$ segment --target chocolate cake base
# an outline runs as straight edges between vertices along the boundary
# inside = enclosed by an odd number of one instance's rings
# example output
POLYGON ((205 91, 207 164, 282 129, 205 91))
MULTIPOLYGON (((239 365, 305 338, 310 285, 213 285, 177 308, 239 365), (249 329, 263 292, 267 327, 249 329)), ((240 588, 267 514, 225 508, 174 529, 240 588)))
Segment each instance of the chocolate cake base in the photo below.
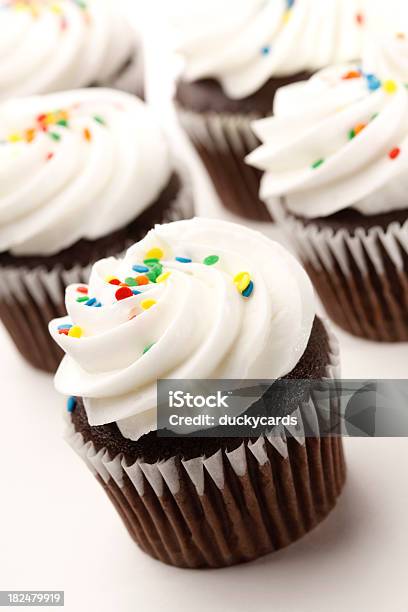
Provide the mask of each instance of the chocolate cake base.
POLYGON ((177 83, 176 101, 183 109, 200 113, 222 113, 245 114, 263 116, 267 116, 272 114, 274 98, 278 89, 284 86, 310 78, 311 72, 302 72, 292 76, 269 79, 256 93, 244 98, 232 99, 226 95, 220 82, 211 78, 188 82, 181 80, 177 83))
POLYGON ((408 342, 408 209, 369 216, 350 209, 325 218, 309 219, 287 215, 284 222, 291 238, 295 240, 297 250, 327 312, 331 319, 342 328, 353 335, 378 342, 408 342))
POLYGON ((52 256, 15 256, 8 252, 0 253, 0 276, 1 282, 0 305, 0 318, 21 354, 35 368, 51 373, 55 372, 63 356, 62 352, 49 335, 48 324, 51 319, 66 316, 65 299, 65 288, 70 283, 87 283, 91 265, 102 258, 120 254, 132 244, 143 238, 156 223, 163 223, 192 216, 193 210, 190 194, 186 192, 178 175, 174 174, 155 202, 126 227, 111 234, 94 241, 81 240, 72 246, 52 256))
MULTIPOLYGON (((304 443, 289 436, 285 452, 281 453, 271 442, 261 438, 220 438, 215 433, 213 438, 182 437, 160 438, 153 432, 134 442, 125 439, 115 424, 90 428, 81 400, 78 399, 72 416, 74 447, 85 460, 90 457, 98 479, 123 520, 132 538, 147 554, 168 564, 189 568, 218 568, 249 561, 289 545, 318 525, 334 507, 344 485, 346 472, 341 438, 308 438, 304 443), (259 451, 253 453, 251 444, 257 446, 259 451), (98 461, 102 461, 102 467, 98 470, 98 461)), ((328 336, 323 324, 316 318, 308 348, 298 365, 287 377, 293 379, 320 378, 326 374, 330 361, 328 336)))
POLYGON ((273 221, 271 214, 259 195, 262 172, 245 164, 245 157, 261 144, 251 129, 251 121, 272 114, 273 102, 276 91, 282 86, 308 78, 310 73, 300 73, 291 77, 270 79, 259 91, 250 96, 239 100, 228 98, 223 91, 221 84, 213 79, 206 79, 190 83, 179 81, 175 98, 180 121, 197 151, 211 179, 222 205, 232 213, 252 221, 265 222, 273 221))

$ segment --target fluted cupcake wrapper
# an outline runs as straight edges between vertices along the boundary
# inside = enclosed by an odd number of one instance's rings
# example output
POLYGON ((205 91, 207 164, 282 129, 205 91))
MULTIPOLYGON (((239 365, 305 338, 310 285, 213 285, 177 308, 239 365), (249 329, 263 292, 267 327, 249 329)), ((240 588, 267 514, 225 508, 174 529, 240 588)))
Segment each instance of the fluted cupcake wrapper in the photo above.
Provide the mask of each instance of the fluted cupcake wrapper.
POLYGON ((396 222, 389 225, 386 230, 379 227, 368 229, 357 229, 353 235, 345 228, 337 231, 327 228, 322 229, 314 224, 306 224, 284 211, 282 207, 276 212, 280 222, 284 227, 289 238, 294 242, 297 252, 310 276, 328 314, 333 321, 351 334, 375 341, 389 342, 408 341, 408 221, 402 225, 396 222))
MULTIPOLYGON (((88 282, 92 264, 99 259, 114 255, 121 255, 132 243, 128 241, 118 241, 107 250, 105 243, 100 244, 96 239, 89 257, 90 261, 87 265, 74 264, 68 270, 61 264, 57 264, 51 269, 41 266, 33 268, 14 266, 0 266, 0 318, 22 356, 35 368, 51 373, 55 372, 64 354, 49 335, 48 325, 51 320, 66 315, 65 298, 65 288, 71 284, 80 284, 88 282)), ((168 207, 156 214, 152 223, 164 223, 190 217, 193 213, 191 184, 185 181, 173 202, 169 202, 168 207)), ((146 227, 143 234, 138 238, 143 238, 150 227, 146 227)))
MULTIPOLYGON (((334 506, 345 482, 345 465, 341 437, 320 438, 317 411, 313 404, 308 416, 308 427, 313 426, 316 437, 305 438, 300 410, 297 414, 299 421, 297 428, 280 428, 268 437, 262 436, 255 442, 244 439, 237 449, 231 452, 221 449, 212 456, 186 460, 176 456, 165 461, 149 464, 139 460, 130 466, 122 455, 111 457, 106 449, 96 450, 91 440, 85 443, 81 433, 76 432, 70 420, 67 440, 88 466, 100 482, 122 518, 130 534, 140 548, 153 557, 171 565, 189 568, 210 568, 223 567, 252 560, 286 546, 298 539, 322 521, 334 506)), ((338 350, 334 344, 332 361, 327 376, 338 377, 338 350)), ((327 414, 335 413, 337 396, 328 400, 327 414)))
POLYGON ((179 120, 202 160, 205 166, 223 206, 233 213, 254 221, 265 222, 271 222, 272 218, 267 206, 259 199, 259 191, 262 172, 245 163, 245 157, 261 144, 251 128, 251 122, 259 117, 254 115, 219 113, 200 113, 189 111, 177 106, 179 120))

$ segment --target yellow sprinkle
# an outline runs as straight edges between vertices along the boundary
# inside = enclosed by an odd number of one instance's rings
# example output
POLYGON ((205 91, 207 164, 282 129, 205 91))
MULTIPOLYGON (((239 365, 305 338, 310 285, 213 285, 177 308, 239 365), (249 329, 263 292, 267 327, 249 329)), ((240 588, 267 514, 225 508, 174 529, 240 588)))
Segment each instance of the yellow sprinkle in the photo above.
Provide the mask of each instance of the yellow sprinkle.
POLYGON ((155 247, 151 249, 146 253, 146 259, 159 259, 159 260, 163 258, 164 254, 163 250, 158 247, 155 247))
POLYGON ((70 337, 77 338, 81 338, 83 335, 83 331, 81 327, 77 326, 72 326, 74 327, 71 327, 68 333, 69 338, 70 337))
POLYGON ((291 10, 287 10, 284 15, 283 18, 283 23, 286 24, 288 23, 291 17, 291 10))
POLYGON ((55 3, 51 5, 51 11, 57 14, 61 14, 62 13, 62 9, 60 4, 55 3))
POLYGON ((383 82, 383 88, 387 93, 392 94, 396 92, 398 88, 397 83, 393 80, 388 80, 383 82))
POLYGON ((11 134, 8 138, 8 141, 12 143, 16 143, 21 141, 23 140, 23 136, 19 133, 13 133, 15 134, 11 134))
POLYGON ((56 123, 56 117, 55 113, 48 113, 45 118, 45 121, 46 125, 51 125, 56 123))
POLYGON ((36 133, 34 129, 27 129, 25 132, 25 138, 26 142, 30 143, 31 142, 35 139, 36 133))
POLYGON ((105 282, 109 283, 116 278, 116 277, 112 275, 109 275, 105 277, 105 282))
POLYGON ((234 284, 235 284, 237 288, 241 293, 247 289, 250 283, 251 279, 249 273, 245 272, 239 272, 234 278, 234 284))
POLYGON ((161 275, 157 277, 156 282, 157 283, 162 283, 166 281, 170 276, 171 275, 171 271, 168 271, 161 274, 161 275))
POLYGON ((147 310, 154 306, 157 302, 155 300, 151 299, 146 299, 142 301, 140 305, 143 310, 147 310))

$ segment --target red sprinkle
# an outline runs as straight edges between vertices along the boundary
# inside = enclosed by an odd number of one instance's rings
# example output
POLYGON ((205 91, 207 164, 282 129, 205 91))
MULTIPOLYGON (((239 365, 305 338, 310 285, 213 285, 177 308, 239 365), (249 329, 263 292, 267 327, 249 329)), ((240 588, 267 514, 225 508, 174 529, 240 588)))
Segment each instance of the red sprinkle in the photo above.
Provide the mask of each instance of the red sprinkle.
POLYGON ((119 279, 115 278, 111 280, 110 279, 109 284, 113 285, 117 285, 117 286, 121 285, 121 281, 119 279))
POLYGON ((51 152, 47 154, 46 159, 48 161, 49 161, 54 157, 54 153, 51 152))
POLYGON ((361 13, 357 13, 356 16, 356 21, 360 26, 364 25, 365 21, 365 18, 363 14, 361 13))
POLYGON ((389 154, 389 158, 392 160, 396 159, 400 154, 401 152, 400 148, 396 147, 397 148, 392 149, 389 154))
POLYGON ((121 287, 116 291, 115 296, 118 301, 126 299, 133 296, 133 292, 127 287, 121 287))
POLYGON ((59 330, 58 331, 59 335, 67 335, 67 337, 69 333, 69 329, 61 329, 59 330))
POLYGON ((77 292, 85 294, 88 294, 88 288, 83 286, 77 288, 77 292))

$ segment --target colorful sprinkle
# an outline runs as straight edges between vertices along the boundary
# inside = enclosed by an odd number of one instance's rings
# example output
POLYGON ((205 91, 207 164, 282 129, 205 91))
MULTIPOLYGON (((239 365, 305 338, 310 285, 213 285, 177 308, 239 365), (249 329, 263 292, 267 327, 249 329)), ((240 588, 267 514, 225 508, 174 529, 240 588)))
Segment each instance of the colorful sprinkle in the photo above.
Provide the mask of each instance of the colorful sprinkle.
POLYGON ((152 343, 150 344, 144 348, 142 355, 143 353, 143 355, 147 353, 154 345, 156 343, 152 343))
POLYGON ((180 263, 186 264, 191 263, 192 263, 192 260, 189 258, 181 257, 177 257, 174 259, 180 263))
POLYGON ((363 26, 365 22, 365 18, 363 13, 357 13, 356 16, 356 21, 358 25, 363 26))
POLYGON ((156 300, 152 299, 146 299, 142 301, 140 305, 143 310, 147 310, 154 306, 157 303, 156 300))
POLYGON ((54 153, 50 152, 51 153, 48 153, 46 157, 46 161, 50 161, 54 156, 54 153))
POLYGON ((58 330, 59 335, 64 335, 68 336, 69 332, 69 328, 62 328, 58 330))
POLYGON ((140 295, 141 293, 142 292, 135 289, 132 290, 133 295, 140 295))
POLYGON ((345 74, 342 77, 343 80, 349 80, 359 78, 361 78, 361 74, 359 71, 355 70, 350 70, 352 71, 349 71, 345 74))
POLYGON ((251 280, 248 286, 242 293, 242 294, 245 298, 249 298, 252 294, 254 289, 254 284, 251 280))
POLYGON ((261 54, 264 56, 270 55, 269 54, 271 50, 271 46, 270 45, 266 45, 261 48, 261 54))
POLYGON ((158 261, 164 257, 164 253, 162 249, 158 247, 154 247, 147 252, 145 261, 148 260, 156 260, 158 261))
POLYGON ((97 304, 97 300, 96 298, 92 298, 88 300, 85 305, 91 307, 96 305, 97 304))
POLYGON ((67 409, 68 413, 73 413, 76 407, 76 398, 71 396, 71 397, 68 398, 67 403, 67 409))
POLYGON ((393 80, 388 80, 383 83, 383 89, 389 94, 393 94, 397 91, 398 87, 396 82, 393 80))
POLYGON ((107 276, 105 279, 106 282, 113 285, 119 285, 121 284, 119 279, 117 277, 111 276, 107 276))
POLYGON ((69 337, 78 338, 78 339, 82 337, 83 335, 83 331, 81 327, 77 326, 74 326, 70 328, 68 335, 69 337))
POLYGON ((401 152, 400 148, 397 147, 393 149, 389 152, 389 157, 391 160, 395 160, 399 156, 401 152))
POLYGON ((145 273, 149 271, 149 269, 147 266, 143 265, 135 265, 132 267, 133 271, 134 271, 138 273, 145 273))
POLYGON ((49 132, 49 136, 55 141, 57 142, 61 140, 61 135, 56 132, 49 132))
POLYGON ((86 296, 82 296, 84 297, 80 297, 75 300, 79 303, 83 303, 88 301, 88 297, 86 296))
POLYGON ((92 135, 90 130, 88 129, 90 128, 84 128, 83 133, 84 139, 89 142, 92 140, 92 135))
POLYGON ((376 76, 372 74, 368 74, 367 76, 366 74, 367 84, 370 91, 374 91, 378 90, 381 86, 381 82, 376 76))
POLYGON ((320 167, 323 164, 325 160, 322 158, 317 160, 311 165, 312 170, 313 169, 316 169, 320 167))
POLYGON ((137 284, 137 285, 141 286, 150 284, 149 283, 149 280, 146 275, 141 275, 136 278, 137 284))
POLYGON ((116 291, 115 296, 118 301, 120 301, 128 298, 133 296, 133 292, 130 288, 125 286, 126 287, 121 287, 116 291))
POLYGON ((133 287, 138 285, 137 281, 135 278, 131 277, 127 277, 125 280, 125 284, 130 287, 133 287))
POLYGON ((219 256, 215 255, 210 255, 203 260, 204 265, 211 266, 216 264, 219 260, 219 256))
POLYGON ((70 324, 64 324, 59 326, 58 325, 58 330, 67 330, 71 329, 72 325, 70 324))
POLYGON ((245 291, 249 285, 251 281, 251 279, 249 273, 245 272, 240 272, 234 277, 233 281, 237 288, 241 293, 245 291))
POLYGON ((76 291, 80 293, 87 294, 88 294, 88 288, 84 286, 79 286, 81 287, 77 287, 76 291))
POLYGON ((165 282, 171 275, 171 271, 167 271, 167 272, 160 274, 156 279, 156 283, 160 284, 161 283, 165 282))
POLYGON ((106 125, 106 124, 105 120, 101 117, 97 115, 93 117, 94 121, 104 126, 106 125))

